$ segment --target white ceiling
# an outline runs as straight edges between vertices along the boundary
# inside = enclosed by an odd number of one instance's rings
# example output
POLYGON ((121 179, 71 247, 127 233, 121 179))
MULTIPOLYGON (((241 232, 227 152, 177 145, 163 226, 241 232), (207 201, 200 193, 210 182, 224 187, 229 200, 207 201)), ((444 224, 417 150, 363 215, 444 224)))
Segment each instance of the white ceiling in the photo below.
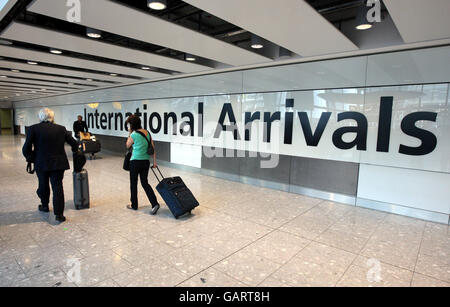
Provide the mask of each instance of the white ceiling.
MULTIPOLYGON (((214 38, 142 12, 108 0, 80 0, 81 6, 81 24, 92 28, 117 34, 119 35, 185 52, 234 66, 262 63, 271 61, 270 59, 252 52, 214 38), (100 10, 107 13, 99 14, 100 10), (129 25, 132 20, 132 26, 129 25)), ((67 10, 66 1, 42 0, 36 0, 28 9, 29 11, 59 19, 66 20, 67 10)))
MULTIPOLYGON (((116 1, 104 0, 81 0, 81 21, 78 25, 64 24, 69 7, 66 0, 33 0, 27 9, 29 18, 17 17, 0 34, 0 39, 13 40, 14 46, 0 45, 0 76, 5 74, 9 78, 0 78, 0 103, 5 101, 3 93, 23 93, 28 95, 8 99, 8 101, 24 100, 24 97, 40 97, 68 92, 72 94, 51 98, 62 103, 75 95, 71 101, 96 98, 125 99, 160 97, 167 89, 147 82, 173 78, 172 72, 180 72, 182 77, 197 76, 193 78, 184 78, 170 81, 170 92, 177 95, 214 92, 223 93, 222 84, 210 72, 225 68, 230 70, 275 65, 281 60, 276 57, 278 45, 295 53, 288 63, 312 61, 318 59, 353 56, 363 53, 370 54, 410 48, 420 48, 421 43, 430 46, 448 44, 438 40, 450 38, 450 0, 383 0, 389 12, 384 12, 383 24, 366 31, 355 31, 352 17, 339 26, 332 24, 304 0, 185 0, 183 1, 228 22, 227 31, 233 27, 258 35, 270 42, 270 52, 254 52, 216 38, 183 26, 177 23, 128 6, 116 1), (110 39, 93 40, 79 31, 85 27, 91 27, 108 33, 110 39), (180 60, 182 53, 189 53, 202 58, 196 62, 180 60), (43 20, 49 21, 48 17, 58 19, 49 22, 67 26, 61 27, 45 28, 43 20), (155 46, 166 52, 168 48, 176 52, 169 57, 157 54, 155 46), (90 92, 72 93, 105 87, 109 88, 98 91, 102 93, 99 97, 90 92), (108 87, 146 81, 147 83, 117 88, 108 87), (47 52, 52 47, 63 51, 62 56, 47 52), (46 88, 47 92, 29 93, 39 88, 46 88), (27 65, 26 61, 37 61, 39 65, 27 65), (141 65, 160 69, 142 70, 141 65), (260 54, 270 54, 275 60, 260 54), (45 15, 35 19, 35 14, 45 15), (11 72, 14 68, 21 72, 11 72)), ((0 11, 0 21, 16 1, 10 0, 4 10, 0 11)), ((231 81, 238 89, 243 83, 237 78, 231 81)), ((283 76, 285 82, 289 83, 289 76, 283 76)), ((322 2, 334 5, 332 0, 322 2)), ((269 75, 267 80, 272 80, 275 76, 269 75)), ((38 103, 45 100, 29 100, 38 103)))
POLYGON ((168 75, 150 71, 145 71, 141 69, 136 69, 118 65, 81 59, 74 57, 70 57, 62 55, 56 55, 46 52, 35 51, 22 48, 7 46, 0 46, 0 55, 12 58, 30 60, 45 63, 80 68, 85 68, 98 71, 127 75, 149 79, 160 78, 168 75))
POLYGON ((6 79, 1 78, 0 80, 4 83, 25 85, 46 87, 47 86, 51 86, 59 88, 69 88, 80 89, 93 88, 81 85, 70 85, 67 83, 47 82, 49 81, 33 80, 16 78, 12 77, 9 77, 6 79))
POLYGON ((83 84, 89 86, 106 86, 111 85, 110 83, 94 81, 91 81, 66 77, 60 77, 42 74, 40 73, 12 72, 14 71, 1 71, 0 74, 17 78, 22 78, 35 79, 47 81, 52 81, 68 83, 72 83, 83 84))
POLYGON ((383 0, 384 3, 393 19, 396 26, 405 42, 408 43, 433 40, 450 38, 450 0, 383 0))
POLYGON ((117 46, 91 39, 63 33, 56 31, 36 27, 16 22, 13 22, 0 36, 2 38, 30 43, 43 46, 48 46, 56 49, 65 50, 97 56, 139 64, 143 66, 150 66, 162 68, 170 70, 185 72, 194 72, 203 71, 211 69, 210 67, 158 55, 133 49, 117 46))
POLYGON ((107 74, 88 73, 83 71, 55 68, 46 66, 38 65, 32 65, 14 62, 10 61, 0 60, 0 68, 6 68, 32 72, 39 72, 49 74, 61 75, 71 77, 90 78, 99 80, 116 82, 127 83, 135 81, 135 80, 130 78, 116 77, 111 76, 107 74))
POLYGON ((299 0, 284 0, 280 1, 266 0, 210 0, 206 1, 202 0, 183 0, 188 3, 249 31, 265 39, 275 43, 302 56, 310 56, 356 50, 359 48, 354 44, 306 2, 299 0))

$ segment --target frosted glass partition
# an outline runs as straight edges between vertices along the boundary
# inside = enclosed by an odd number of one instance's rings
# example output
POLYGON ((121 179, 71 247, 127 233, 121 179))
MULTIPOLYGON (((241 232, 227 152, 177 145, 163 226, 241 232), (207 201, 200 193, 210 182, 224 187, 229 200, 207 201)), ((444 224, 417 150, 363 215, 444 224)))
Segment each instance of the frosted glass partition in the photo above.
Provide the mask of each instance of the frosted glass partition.
POLYGON ((357 58, 350 58, 298 64, 250 70, 243 71, 244 85, 243 92, 261 92, 287 90, 298 90, 315 89, 361 87, 365 86, 365 78, 367 57, 359 57, 357 58))
POLYGON ((235 93, 241 93, 243 81, 242 72, 233 72, 194 77, 178 79, 170 81, 171 91, 170 97, 179 97, 194 96, 235 93))
POLYGON ((444 47, 406 51, 368 56, 367 79, 367 86, 393 85, 414 84, 450 82, 450 46, 444 47))

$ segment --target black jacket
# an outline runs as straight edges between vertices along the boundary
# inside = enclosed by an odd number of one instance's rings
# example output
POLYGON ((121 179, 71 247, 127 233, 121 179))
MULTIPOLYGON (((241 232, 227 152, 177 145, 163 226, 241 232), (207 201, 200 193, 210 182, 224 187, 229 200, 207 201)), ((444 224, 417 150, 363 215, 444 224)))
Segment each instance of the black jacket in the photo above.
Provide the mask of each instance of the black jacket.
POLYGON ((89 132, 85 121, 81 121, 81 122, 77 120, 77 121, 74 122, 73 127, 73 131, 78 138, 79 132, 89 132))
POLYGON ((47 122, 43 122, 29 127, 25 143, 22 150, 27 162, 35 162, 35 171, 43 171, 66 170, 70 168, 64 146, 66 142, 71 146, 73 152, 77 151, 79 144, 63 126, 47 122))

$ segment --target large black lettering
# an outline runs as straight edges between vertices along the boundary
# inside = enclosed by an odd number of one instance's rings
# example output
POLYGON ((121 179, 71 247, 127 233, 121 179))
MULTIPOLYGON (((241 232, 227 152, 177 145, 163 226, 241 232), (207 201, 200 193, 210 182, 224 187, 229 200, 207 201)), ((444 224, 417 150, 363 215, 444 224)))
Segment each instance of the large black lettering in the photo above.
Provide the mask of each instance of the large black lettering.
POLYGON ((162 125, 162 119, 159 113, 155 112, 151 114, 149 120, 149 126, 152 133, 156 134, 160 132, 162 125), (153 123, 155 118, 157 122, 156 129, 153 124, 153 123))
POLYGON ((100 125, 101 129, 106 130, 107 128, 107 117, 106 113, 101 113, 100 116, 100 125))
POLYGON ((241 140, 238 129, 235 115, 231 103, 226 103, 223 107, 216 130, 214 136, 214 138, 219 138, 223 130, 224 131, 233 131, 234 140, 241 140), (227 116, 228 116, 230 123, 230 125, 225 125, 224 123, 227 116))
POLYGON ((177 135, 177 115, 173 112, 169 112, 171 113, 164 113, 164 134, 168 134, 169 121, 171 118, 172 122, 172 133, 173 135, 177 135))
POLYGON ((99 122, 99 113, 97 108, 95 111, 95 125, 96 129, 100 129, 99 122))
POLYGON ((142 116, 142 113, 140 112, 140 108, 137 108, 135 114, 133 115, 140 117, 142 116))
POLYGON ((95 123, 94 114, 90 113, 88 113, 87 122, 88 128, 90 129, 95 127, 95 123))
POLYGON ((389 152, 390 141, 391 129, 392 116, 393 102, 393 97, 392 96, 388 97, 381 97, 380 106, 380 112, 378 129, 377 152, 389 152))
POLYGON ((198 135, 199 137, 203 137, 203 133, 204 117, 204 106, 203 102, 200 102, 198 105, 198 118, 199 116, 198 125, 198 135))
POLYGON ((114 116, 114 113, 108 113, 108 129, 111 130, 112 128, 112 120, 114 116))
POLYGON ((146 111, 147 111, 147 106, 145 103, 143 107, 144 111, 144 119, 143 121, 144 125, 144 129, 147 130, 148 128, 148 115, 146 111))
POLYGON ((437 113, 431 112, 416 112, 406 116, 402 121, 401 126, 402 131, 409 136, 415 137, 421 141, 421 145, 418 147, 411 147, 404 145, 400 145, 399 153, 407 155, 415 156, 419 156, 426 155, 434 151, 437 145, 437 139, 435 135, 429 131, 419 128, 415 125, 419 121, 429 121, 436 122, 437 117, 437 113))
MULTIPOLYGON (((284 144, 292 144, 293 126, 294 113, 292 112, 286 112, 285 117, 285 125, 284 140, 284 144)), ((293 108, 294 106, 294 99, 286 99, 286 108, 293 108)))
POLYGON ((281 118, 281 112, 276 112, 272 114, 269 112, 265 112, 264 115, 264 124, 265 128, 263 134, 263 141, 267 143, 270 143, 271 141, 271 133, 272 123, 277 120, 280 120, 281 118))
POLYGON ((195 128, 194 125, 194 116, 192 113, 188 112, 184 112, 183 114, 182 112, 182 118, 188 117, 188 121, 185 121, 181 123, 180 128, 180 134, 183 136, 187 136, 189 135, 193 137, 194 135, 195 128), (188 130, 185 130, 185 127, 189 126, 188 130))
POLYGON ((310 121, 307 112, 298 112, 298 117, 299 117, 303 132, 305 139, 307 145, 317 147, 320 141, 326 127, 332 114, 331 112, 324 112, 322 113, 314 133, 312 131, 310 121))
POLYGON ((252 122, 256 120, 260 120, 260 113, 259 111, 252 114, 251 112, 246 112, 245 115, 245 141, 249 141, 251 140, 252 122))
POLYGON ((367 150, 367 141, 368 125, 367 118, 363 114, 356 112, 346 112, 338 114, 338 122, 345 120, 351 119, 357 122, 357 127, 343 127, 336 130, 333 135, 333 142, 336 147, 340 149, 347 150, 352 148, 356 146, 358 150, 367 150), (355 133, 356 135, 355 139, 351 142, 345 142, 342 136, 348 133, 355 133))
POLYGON ((115 130, 118 130, 120 126, 120 130, 123 131, 123 125, 124 125, 123 121, 123 117, 122 113, 116 113, 114 117, 115 125, 115 130), (119 122, 118 120, 120 120, 120 124, 119 122))

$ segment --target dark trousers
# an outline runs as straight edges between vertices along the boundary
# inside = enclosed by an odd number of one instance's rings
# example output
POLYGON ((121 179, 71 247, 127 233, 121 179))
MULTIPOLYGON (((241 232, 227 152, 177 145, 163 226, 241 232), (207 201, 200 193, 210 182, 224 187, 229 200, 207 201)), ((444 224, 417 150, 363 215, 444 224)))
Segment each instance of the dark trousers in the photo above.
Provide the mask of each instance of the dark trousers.
POLYGON ((138 209, 138 198, 137 193, 138 181, 138 177, 140 177, 142 187, 143 187, 150 202, 153 208, 158 204, 156 196, 152 188, 148 182, 148 175, 150 167, 150 161, 146 160, 131 160, 130 163, 130 182, 131 200, 131 204, 133 209, 138 209))
POLYGON ((64 170, 59 170, 57 171, 53 171, 37 172, 37 176, 39 181, 39 186, 37 192, 43 206, 49 206, 50 190, 50 184, 51 184, 53 195, 53 207, 55 215, 63 215, 65 203, 63 186, 64 170))

